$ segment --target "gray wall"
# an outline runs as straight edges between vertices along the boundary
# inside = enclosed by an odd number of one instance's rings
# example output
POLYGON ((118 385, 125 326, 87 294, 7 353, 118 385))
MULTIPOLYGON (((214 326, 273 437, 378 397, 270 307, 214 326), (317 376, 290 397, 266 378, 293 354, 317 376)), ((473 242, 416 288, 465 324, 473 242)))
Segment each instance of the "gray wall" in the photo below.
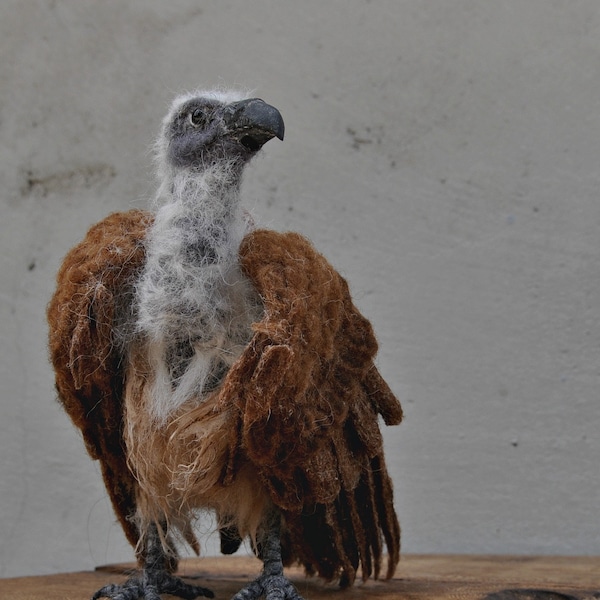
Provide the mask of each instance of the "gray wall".
MULTIPOLYGON (((436 552, 600 554, 599 493, 600 260, 600 6, 596 0, 452 0, 364 0, 284 2, 225 0, 35 1, 5 0, 0 6, 0 344, 0 576, 89 568, 133 556, 111 514, 96 465, 87 458, 79 436, 55 401, 52 374, 47 363, 45 309, 61 259, 92 223, 115 210, 145 205, 154 185, 149 148, 171 97, 183 89, 218 84, 247 86, 283 111, 287 140, 269 144, 247 173, 243 196, 261 224, 306 233, 350 281, 358 305, 374 323, 380 342, 379 366, 406 407, 406 423, 385 433, 406 552, 436 552)), ((214 535, 205 538, 205 551, 215 552, 214 535)))

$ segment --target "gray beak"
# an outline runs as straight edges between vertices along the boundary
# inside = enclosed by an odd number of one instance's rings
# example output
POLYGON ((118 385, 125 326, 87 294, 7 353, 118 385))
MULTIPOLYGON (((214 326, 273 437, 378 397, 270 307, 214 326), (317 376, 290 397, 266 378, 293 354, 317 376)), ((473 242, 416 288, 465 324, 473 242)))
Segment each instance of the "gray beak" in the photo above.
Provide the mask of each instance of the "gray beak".
POLYGON ((280 111, 258 98, 254 98, 234 103, 225 107, 223 118, 230 135, 238 139, 242 145, 252 151, 257 151, 268 141, 274 137, 283 140, 284 134, 284 123, 280 111))

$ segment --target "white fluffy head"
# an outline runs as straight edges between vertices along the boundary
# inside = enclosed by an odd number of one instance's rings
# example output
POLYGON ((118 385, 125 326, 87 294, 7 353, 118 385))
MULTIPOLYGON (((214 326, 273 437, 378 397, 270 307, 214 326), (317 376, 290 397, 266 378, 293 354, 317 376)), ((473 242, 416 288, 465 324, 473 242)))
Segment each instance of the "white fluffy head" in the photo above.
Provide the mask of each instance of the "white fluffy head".
POLYGON ((169 129, 175 117, 189 101, 196 99, 203 99, 215 102, 224 105, 251 98, 251 90, 241 90, 221 88, 212 88, 214 89, 189 91, 178 95, 172 102, 167 113, 163 119, 159 135, 156 140, 154 146, 154 152, 158 178, 161 185, 161 187, 172 180, 176 171, 167 159, 169 143, 169 129))

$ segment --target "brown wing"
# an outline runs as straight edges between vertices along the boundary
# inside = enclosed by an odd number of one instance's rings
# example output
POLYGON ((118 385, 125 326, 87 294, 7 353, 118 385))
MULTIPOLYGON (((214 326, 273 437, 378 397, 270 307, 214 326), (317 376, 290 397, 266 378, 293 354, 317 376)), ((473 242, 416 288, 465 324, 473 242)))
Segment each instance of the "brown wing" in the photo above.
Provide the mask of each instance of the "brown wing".
POLYGON ((135 481, 127 466, 122 437, 122 394, 124 382, 122 368, 122 356, 115 330, 127 314, 133 291, 132 283, 145 258, 143 241, 152 217, 146 212, 135 210, 111 215, 91 228, 83 241, 67 254, 57 276, 57 289, 48 306, 47 315, 50 329, 49 340, 51 360, 55 370, 56 386, 60 401, 76 426, 81 430, 89 454, 100 461, 103 477, 115 511, 129 541, 135 546, 139 536, 136 526, 130 518, 135 512, 135 481))
POLYGON ((229 476, 234 477, 237 461, 246 456, 254 463, 275 504, 283 511, 288 529, 284 544, 289 560, 300 559, 310 572, 316 572, 328 579, 339 577, 342 587, 353 582, 360 562, 363 579, 379 574, 384 539, 389 556, 387 576, 391 576, 398 561, 400 531, 394 508, 391 482, 386 470, 378 414, 389 425, 401 422, 402 408, 372 363, 378 347, 370 324, 358 311, 351 300, 346 282, 302 235, 261 230, 247 236, 240 250, 242 266, 265 303, 266 317, 255 325, 254 339, 227 376, 222 393, 223 401, 232 401, 237 409, 237 428, 232 429, 229 476))

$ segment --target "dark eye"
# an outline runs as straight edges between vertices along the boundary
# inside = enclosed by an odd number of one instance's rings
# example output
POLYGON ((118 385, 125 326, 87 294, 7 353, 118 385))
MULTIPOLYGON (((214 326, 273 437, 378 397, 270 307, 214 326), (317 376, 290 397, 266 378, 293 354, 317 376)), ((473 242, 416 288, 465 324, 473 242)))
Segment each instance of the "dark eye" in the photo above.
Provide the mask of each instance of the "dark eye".
POLYGON ((205 114, 203 110, 199 108, 197 108, 190 112, 189 116, 189 120, 191 124, 195 127, 199 126, 203 123, 205 118, 205 114))

